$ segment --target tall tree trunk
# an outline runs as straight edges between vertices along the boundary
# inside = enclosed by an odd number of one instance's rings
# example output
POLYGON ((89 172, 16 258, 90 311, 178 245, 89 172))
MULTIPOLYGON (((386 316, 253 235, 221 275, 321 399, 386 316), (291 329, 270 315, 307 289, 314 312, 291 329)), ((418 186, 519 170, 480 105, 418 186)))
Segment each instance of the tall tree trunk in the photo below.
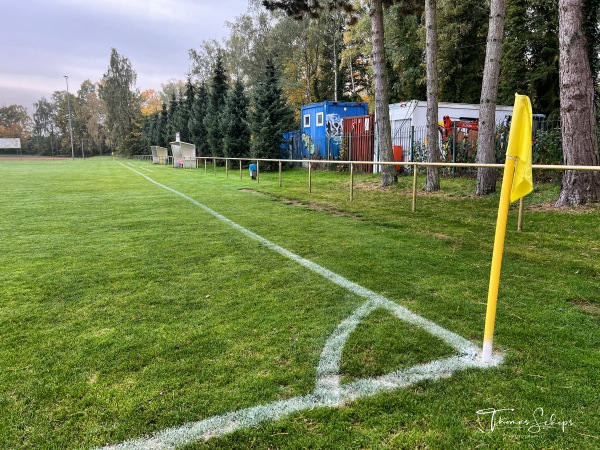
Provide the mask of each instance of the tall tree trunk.
MULTIPOLYGON (((599 165, 599 158, 595 115, 594 94, 594 86, 588 51, 589 42, 584 32, 583 14, 584 0, 559 0, 559 47, 560 51, 559 62, 560 94, 563 158, 565 165, 599 165)), ((565 171, 557 206, 576 205, 600 201, 600 172, 590 172, 565 171)))
MULTIPOLYGON (((427 96, 427 162, 439 162, 440 158, 438 120, 438 76, 437 65, 438 49, 437 36, 436 13, 436 0, 425 0, 426 52, 427 96)), ((434 167, 428 166, 427 170, 425 191, 429 192, 438 191, 440 188, 439 167, 434 167)))
MULTIPOLYGON (((477 162, 483 164, 495 163, 495 145, 494 141, 495 129, 495 115, 499 81, 499 77, 506 8, 506 0, 492 0, 491 5, 484 71, 480 103, 478 139, 477 162)), ((496 169, 479 168, 477 172, 477 180, 476 195, 486 195, 496 191, 496 169)))
POLYGON ((337 33, 337 29, 333 37, 333 59, 334 81, 334 101, 338 102, 338 61, 336 43, 337 33))
MULTIPOLYGON (((384 29, 382 0, 371 0, 371 11, 370 9, 373 55, 373 66, 376 112, 380 160, 393 162, 393 157, 391 137, 391 129, 389 115, 389 103, 388 82, 386 70, 386 59, 384 47, 384 29)), ((393 185, 397 182, 397 175, 394 165, 384 165, 382 168, 382 187, 393 185)))
POLYGON ((309 105, 312 101, 313 96, 312 95, 311 83, 312 77, 312 73, 308 46, 306 46, 303 55, 304 55, 304 59, 306 70, 306 101, 309 105))

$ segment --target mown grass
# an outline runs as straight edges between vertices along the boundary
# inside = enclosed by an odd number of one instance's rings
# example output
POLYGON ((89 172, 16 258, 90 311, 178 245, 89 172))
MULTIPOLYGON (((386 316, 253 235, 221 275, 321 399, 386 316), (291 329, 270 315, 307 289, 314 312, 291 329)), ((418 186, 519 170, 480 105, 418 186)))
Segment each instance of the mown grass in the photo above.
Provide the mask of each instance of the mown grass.
MULTIPOLYGON (((159 430, 239 409, 313 392, 316 365, 327 336, 362 300, 240 234, 195 206, 107 159, 95 158, 83 161, 11 162, 1 163, 0 232, 0 448, 87 448, 143 436, 159 430)), ((304 411, 279 421, 188 446, 194 448, 590 448, 600 446, 599 406, 600 209, 556 210, 547 205, 559 193, 555 185, 539 185, 526 200, 524 232, 516 232, 516 210, 510 212, 494 344, 506 353, 503 365, 491 370, 468 370, 439 381, 422 382, 410 388, 356 401, 339 408, 304 411), (532 420, 535 408, 544 408, 544 420, 573 421, 573 425, 529 431, 504 424, 491 431, 489 417, 475 414, 485 408, 516 408, 506 420, 532 420)), ((306 170, 285 170, 281 189, 276 173, 261 173, 260 184, 231 173, 178 170, 127 160, 125 164, 195 199, 258 234, 353 281, 382 294, 474 342, 481 342, 498 197, 475 198, 473 180, 443 179, 440 194, 419 193, 417 213, 411 213, 411 177, 402 177, 395 188, 379 190, 376 175, 357 175, 354 202, 349 202, 349 175, 318 171, 313 174, 313 192, 309 195, 306 170)), ((435 339, 381 312, 375 312, 355 331, 343 352, 343 381, 372 376, 446 355, 450 350, 435 339)))

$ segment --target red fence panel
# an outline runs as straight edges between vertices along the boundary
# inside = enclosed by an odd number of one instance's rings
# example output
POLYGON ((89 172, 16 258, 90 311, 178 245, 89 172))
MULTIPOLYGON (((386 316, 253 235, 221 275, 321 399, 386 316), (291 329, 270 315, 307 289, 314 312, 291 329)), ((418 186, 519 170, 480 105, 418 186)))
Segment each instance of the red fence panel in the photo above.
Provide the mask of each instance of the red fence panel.
MULTIPOLYGON (((348 117, 343 119, 343 133, 346 140, 346 154, 344 159, 355 161, 368 161, 372 162, 374 158, 374 115, 367 115, 363 116, 348 117)), ((373 164, 358 164, 357 169, 366 173, 373 173, 373 164)))

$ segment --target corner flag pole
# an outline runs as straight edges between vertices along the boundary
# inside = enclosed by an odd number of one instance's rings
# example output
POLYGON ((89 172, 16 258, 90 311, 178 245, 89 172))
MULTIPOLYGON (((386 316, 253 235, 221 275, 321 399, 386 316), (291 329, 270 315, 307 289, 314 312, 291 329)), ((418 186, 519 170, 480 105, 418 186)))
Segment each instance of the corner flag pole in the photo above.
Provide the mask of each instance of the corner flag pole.
POLYGON ((492 349, 496 310, 503 253, 508 212, 510 203, 510 191, 514 176, 515 158, 507 156, 505 164, 497 220, 493 253, 489 285, 487 306, 482 357, 482 362, 491 362, 492 356, 492 349))
POLYGON ((531 105, 528 97, 516 94, 506 156, 498 213, 490 275, 482 357, 483 362, 491 362, 497 301, 508 212, 510 203, 519 199, 531 192, 533 188, 531 172, 531 138, 532 116, 531 105))

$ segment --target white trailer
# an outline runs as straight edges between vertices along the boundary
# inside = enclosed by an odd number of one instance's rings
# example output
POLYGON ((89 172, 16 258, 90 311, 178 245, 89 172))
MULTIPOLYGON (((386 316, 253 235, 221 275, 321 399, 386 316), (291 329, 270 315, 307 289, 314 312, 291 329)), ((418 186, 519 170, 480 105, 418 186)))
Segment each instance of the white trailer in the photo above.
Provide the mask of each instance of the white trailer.
MULTIPOLYGON (((427 105, 426 101, 411 100, 407 102, 393 104, 389 105, 390 120, 392 125, 392 130, 408 126, 419 127, 426 127, 427 123, 426 117, 427 105)), ((449 116, 452 121, 462 120, 465 121, 479 119, 479 104, 471 104, 440 102, 438 105, 438 121, 442 121, 444 116, 449 116)), ((512 116, 513 106, 496 105, 496 123, 504 123, 507 117, 512 116)))
MULTIPOLYGON (((418 135, 424 135, 427 123, 427 101, 412 100, 407 102, 393 104, 389 106, 393 145, 402 146, 407 149, 416 130, 418 135)), ((438 105, 438 123, 442 124, 444 116, 448 116, 453 122, 458 121, 474 121, 479 119, 479 104, 468 104, 440 102, 438 105)), ((495 114, 496 124, 502 124, 507 122, 507 118, 512 116, 513 106, 497 105, 495 114)))
MULTIPOLYGON (((427 101, 412 100, 405 102, 388 105, 391 125, 392 143, 395 156, 394 159, 398 161, 410 161, 410 147, 417 141, 425 142, 427 120, 426 116, 427 110, 427 101)), ((479 120, 479 104, 471 104, 440 102, 438 106, 438 124, 442 124, 444 116, 448 116, 453 122, 458 121, 468 122, 479 120)), ((496 110, 496 124, 506 123, 508 118, 512 116, 513 106, 497 105, 496 110)), ((377 162, 379 154, 375 154, 375 159, 377 162)))

